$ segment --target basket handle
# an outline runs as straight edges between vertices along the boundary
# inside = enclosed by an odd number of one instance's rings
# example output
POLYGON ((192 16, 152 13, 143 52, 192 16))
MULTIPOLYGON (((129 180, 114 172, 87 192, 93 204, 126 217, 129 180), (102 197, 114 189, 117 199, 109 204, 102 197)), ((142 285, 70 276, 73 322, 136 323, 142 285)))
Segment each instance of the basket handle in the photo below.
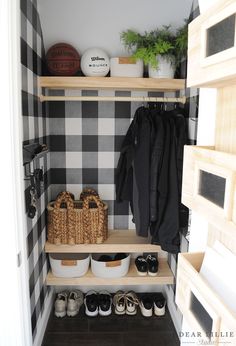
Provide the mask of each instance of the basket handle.
POLYGON ((73 213, 74 207, 74 203, 72 198, 72 194, 68 193, 70 192, 64 191, 66 192, 62 192, 58 195, 54 204, 53 215, 53 225, 55 232, 57 238, 61 238, 59 237, 61 236, 59 231, 60 227, 60 219, 59 212, 61 205, 62 201, 66 204, 67 208, 67 213, 68 225, 69 235, 72 231, 74 226, 73 213))
POLYGON ((63 192, 62 192, 58 195, 54 204, 54 211, 60 209, 62 203, 64 202, 66 205, 68 210, 72 209, 74 208, 74 204, 73 201, 72 196, 69 192, 65 191, 63 192))
POLYGON ((85 197, 83 201, 83 209, 89 209, 89 202, 90 202, 94 201, 96 204, 99 210, 101 209, 103 211, 104 204, 103 203, 99 197, 100 196, 93 195, 89 195, 85 197))
POLYGON ((88 229, 89 221, 89 217, 87 211, 88 213, 89 207, 89 202, 93 201, 96 203, 98 210, 99 221, 98 234, 102 234, 102 231, 105 217, 104 212, 104 205, 100 198, 97 196, 93 195, 90 195, 86 196, 83 202, 83 208, 86 212, 84 215, 85 228, 86 230, 88 229))
POLYGON ((80 200, 82 200, 83 201, 87 196, 91 195, 99 197, 99 196, 96 190, 91 188, 86 188, 81 192, 80 196, 80 200))

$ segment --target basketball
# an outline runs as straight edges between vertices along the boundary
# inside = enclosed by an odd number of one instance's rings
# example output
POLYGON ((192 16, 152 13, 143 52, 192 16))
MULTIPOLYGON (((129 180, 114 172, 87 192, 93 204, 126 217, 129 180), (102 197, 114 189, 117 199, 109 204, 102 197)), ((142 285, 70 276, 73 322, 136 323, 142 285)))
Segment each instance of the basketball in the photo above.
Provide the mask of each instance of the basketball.
POLYGON ((51 74, 61 76, 59 75, 67 76, 71 76, 76 74, 80 68, 80 58, 79 54, 76 49, 72 46, 68 44, 64 43, 58 43, 49 48, 46 55, 46 61, 47 67, 49 71, 51 74))

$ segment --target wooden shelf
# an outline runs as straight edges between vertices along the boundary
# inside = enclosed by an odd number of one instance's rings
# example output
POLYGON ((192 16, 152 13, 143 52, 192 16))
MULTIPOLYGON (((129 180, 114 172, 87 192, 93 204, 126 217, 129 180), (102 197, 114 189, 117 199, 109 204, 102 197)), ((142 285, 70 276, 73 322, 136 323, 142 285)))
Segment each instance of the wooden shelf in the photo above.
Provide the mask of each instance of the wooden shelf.
POLYGON ((137 275, 136 269, 134 263, 132 262, 127 276, 119 278, 110 278, 112 279, 95 277, 90 269, 85 276, 78 278, 63 278, 55 277, 50 271, 47 276, 46 280, 46 284, 50 286, 61 286, 65 285, 68 286, 73 285, 84 286, 114 285, 153 285, 174 284, 174 279, 173 274, 170 269, 166 259, 161 258, 159 261, 159 268, 158 273, 156 277, 147 276, 143 277, 137 275))
POLYGON ((39 86, 50 89, 70 89, 93 90, 103 89, 122 90, 129 90, 152 91, 164 91, 162 92, 181 90, 185 88, 185 79, 170 79, 162 78, 158 79, 154 78, 142 78, 120 77, 50 77, 46 76, 44 77, 39 77, 39 86))
POLYGON ((46 242, 45 247, 45 252, 50 253, 107 253, 126 252, 130 253, 143 252, 161 252, 161 247, 157 245, 150 244, 150 239, 136 236, 136 230, 110 230, 108 239, 104 243, 100 244, 89 244, 67 245, 56 245, 46 242))

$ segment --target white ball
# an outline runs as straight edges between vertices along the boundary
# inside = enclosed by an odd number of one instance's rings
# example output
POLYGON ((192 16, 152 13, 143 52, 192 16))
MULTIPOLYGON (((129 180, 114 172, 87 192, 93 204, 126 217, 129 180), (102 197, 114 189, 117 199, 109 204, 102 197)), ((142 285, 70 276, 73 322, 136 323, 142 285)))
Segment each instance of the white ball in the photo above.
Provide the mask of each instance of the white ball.
POLYGON ((85 76, 105 76, 109 73, 110 65, 109 58, 105 51, 99 48, 90 48, 86 50, 82 56, 81 61, 81 69, 85 76))

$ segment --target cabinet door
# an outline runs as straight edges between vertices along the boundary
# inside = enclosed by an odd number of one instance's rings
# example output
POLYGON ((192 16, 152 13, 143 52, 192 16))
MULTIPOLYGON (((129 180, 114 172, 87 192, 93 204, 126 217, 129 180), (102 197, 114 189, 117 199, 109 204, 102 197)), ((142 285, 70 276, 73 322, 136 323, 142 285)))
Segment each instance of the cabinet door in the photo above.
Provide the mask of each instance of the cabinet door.
POLYGON ((188 86, 204 86, 221 87, 235 82, 236 72, 236 3, 234 0, 226 1, 221 0, 213 7, 208 10, 202 15, 193 21, 189 26, 189 40, 188 63, 188 86))
POLYGON ((182 203, 191 209, 200 214, 210 223, 217 226, 221 225, 225 229, 236 231, 236 155, 229 154, 224 152, 214 150, 214 147, 211 148, 194 146, 185 146, 184 155, 183 181, 182 188, 182 203))

